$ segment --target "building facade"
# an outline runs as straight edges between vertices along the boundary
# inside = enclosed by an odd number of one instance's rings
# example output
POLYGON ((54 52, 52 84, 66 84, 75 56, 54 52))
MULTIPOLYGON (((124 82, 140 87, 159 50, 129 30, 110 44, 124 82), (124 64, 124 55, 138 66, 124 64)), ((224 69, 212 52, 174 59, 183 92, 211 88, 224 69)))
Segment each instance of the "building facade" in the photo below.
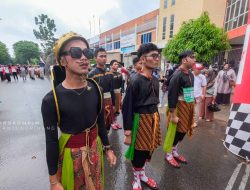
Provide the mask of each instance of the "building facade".
POLYGON ((108 54, 108 63, 113 59, 117 59, 119 61, 123 62, 126 67, 132 64, 132 60, 136 55, 136 51, 140 45, 146 43, 151 42, 157 44, 157 33, 158 19, 159 11, 158 9, 132 20, 125 23, 114 28, 104 32, 99 35, 89 39, 90 46, 93 50, 98 47, 102 47, 105 48, 108 54))
POLYGON ((183 22, 200 17, 203 12, 208 12, 210 18, 213 23, 217 26, 222 28, 223 26, 224 17, 226 4, 226 0, 191 0, 193 1, 187 0, 160 0, 159 18, 158 27, 158 46, 163 49, 167 43, 173 36, 177 34, 183 22))
POLYGON ((224 29, 227 33, 228 34, 228 38, 232 48, 229 52, 225 52, 225 56, 226 60, 237 67, 238 63, 240 62, 241 56, 247 25, 248 19, 250 19, 249 10, 249 0, 227 0, 226 8, 225 10, 224 29))

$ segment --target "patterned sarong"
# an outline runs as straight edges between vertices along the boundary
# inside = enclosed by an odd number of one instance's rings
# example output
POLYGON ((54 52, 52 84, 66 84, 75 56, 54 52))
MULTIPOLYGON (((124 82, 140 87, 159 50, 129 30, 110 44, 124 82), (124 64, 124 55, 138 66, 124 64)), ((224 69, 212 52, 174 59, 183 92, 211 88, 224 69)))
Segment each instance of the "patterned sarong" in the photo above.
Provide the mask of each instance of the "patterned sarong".
MULTIPOLYGON (((103 189, 102 185, 101 172, 101 156, 98 150, 96 141, 94 141, 90 149, 90 154, 88 158, 87 151, 87 147, 76 148, 72 148, 71 151, 71 155, 73 160, 74 176, 74 190, 84 190, 85 186, 87 190, 101 190, 103 189), (90 177, 85 177, 88 176, 90 177)), ((58 171, 57 176, 58 174, 58 179, 61 179, 62 169, 63 155, 61 155, 59 159, 58 171)))
POLYGON ((152 151, 161 145, 161 140, 160 121, 160 117, 158 112, 151 114, 140 114, 139 119, 139 125, 138 130, 136 135, 135 148, 135 149, 139 150, 152 151))
POLYGON ((112 99, 111 98, 108 98, 104 99, 104 113, 105 125, 108 130, 109 130, 111 125, 114 121, 114 112, 112 103, 112 99))
POLYGON ((177 131, 183 133, 188 133, 189 137, 190 136, 193 134, 194 122, 194 103, 188 103, 184 101, 179 100, 177 106, 177 117, 179 117, 179 122, 177 124, 177 131))
POLYGON ((121 101, 122 95, 121 97, 121 92, 116 93, 115 91, 115 107, 116 111, 115 109, 116 112, 120 112, 121 106, 121 101))

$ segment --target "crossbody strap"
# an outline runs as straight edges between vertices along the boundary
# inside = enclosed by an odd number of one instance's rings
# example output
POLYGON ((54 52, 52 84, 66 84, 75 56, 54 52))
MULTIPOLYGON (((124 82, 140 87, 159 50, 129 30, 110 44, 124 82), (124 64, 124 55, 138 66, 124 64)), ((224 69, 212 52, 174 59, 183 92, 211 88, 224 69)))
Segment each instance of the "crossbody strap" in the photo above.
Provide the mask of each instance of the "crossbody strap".
POLYGON ((51 76, 51 81, 53 94, 55 102, 57 115, 58 121, 58 126, 60 126, 60 121, 61 121, 59 109, 58 100, 56 94, 54 82, 55 81, 55 77, 54 73, 53 66, 50 66, 51 76))

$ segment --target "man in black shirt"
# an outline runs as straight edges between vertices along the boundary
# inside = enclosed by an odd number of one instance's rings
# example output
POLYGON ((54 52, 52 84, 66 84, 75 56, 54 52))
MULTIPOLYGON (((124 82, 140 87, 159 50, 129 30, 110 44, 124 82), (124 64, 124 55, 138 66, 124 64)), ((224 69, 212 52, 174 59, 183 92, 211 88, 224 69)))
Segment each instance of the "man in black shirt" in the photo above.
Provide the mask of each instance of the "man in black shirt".
POLYGON ((113 84, 115 96, 115 108, 114 121, 112 125, 112 128, 116 130, 117 129, 121 129, 121 127, 119 123, 117 123, 117 117, 120 113, 121 100, 122 96, 121 90, 122 86, 122 75, 119 71, 118 73, 119 64, 117 60, 112 60, 110 63, 111 71, 113 74, 113 84))
POLYGON ((107 59, 107 54, 104 48, 97 48, 95 52, 95 56, 97 64, 95 68, 89 73, 88 77, 94 79, 102 89, 104 94, 104 111, 105 125, 108 131, 109 131, 112 123, 113 123, 114 119, 114 115, 115 97, 113 83, 113 73, 109 71, 106 70, 105 66, 107 59))
POLYGON ((136 74, 131 81, 130 85, 128 86, 126 94, 123 101, 122 111, 123 115, 123 121, 125 133, 125 144, 130 145, 126 153, 126 158, 132 161, 134 176, 133 186, 133 190, 137 190, 141 189, 141 181, 145 183, 152 189, 158 189, 156 182, 151 178, 147 177, 145 174, 145 163, 150 160, 152 155, 154 151, 161 143, 160 120, 157 104, 159 103, 159 84, 158 80, 152 74, 153 69, 157 67, 160 57, 159 50, 156 45, 149 43, 140 46, 138 50, 138 57, 142 63, 142 71, 136 74))
MULTIPOLYGON (((75 33, 71 32, 62 36, 56 43, 54 49, 54 54, 57 64, 65 68, 66 76, 62 83, 55 87, 56 82, 52 82, 52 90, 43 99, 41 108, 45 131, 46 141, 46 151, 47 163, 49 171, 50 187, 51 190, 74 189, 83 189, 84 185, 88 189, 95 189, 102 190, 103 188, 101 167, 102 169, 102 143, 104 146, 111 165, 116 165, 116 158, 110 147, 104 122, 102 103, 102 94, 97 84, 92 80, 86 79, 88 71, 90 54, 88 42, 81 36, 75 33), (61 132, 60 138, 58 141, 58 126, 61 132)), ((57 79, 53 70, 51 73, 53 81, 57 79)))
MULTIPOLYGON (((169 124, 168 129, 168 133, 171 133, 172 129, 176 131, 175 136, 171 139, 173 139, 171 150, 167 150, 166 157, 167 162, 174 167, 179 168, 180 166, 177 160, 183 163, 187 163, 186 159, 178 153, 177 148, 178 143, 182 141, 186 133, 188 133, 188 135, 192 135, 192 131, 194 126, 194 76, 190 70, 194 65, 196 60, 195 57, 194 52, 190 50, 191 51, 184 51, 179 55, 179 59, 181 64, 178 69, 173 75, 170 81, 168 92, 168 108, 169 106, 168 118, 169 124)), ((168 139, 164 140, 171 140, 167 134, 168 139)))
POLYGON ((133 68, 130 74, 130 80, 134 79, 133 78, 136 74, 141 72, 142 68, 142 64, 139 58, 137 57, 136 56, 133 60, 133 68))

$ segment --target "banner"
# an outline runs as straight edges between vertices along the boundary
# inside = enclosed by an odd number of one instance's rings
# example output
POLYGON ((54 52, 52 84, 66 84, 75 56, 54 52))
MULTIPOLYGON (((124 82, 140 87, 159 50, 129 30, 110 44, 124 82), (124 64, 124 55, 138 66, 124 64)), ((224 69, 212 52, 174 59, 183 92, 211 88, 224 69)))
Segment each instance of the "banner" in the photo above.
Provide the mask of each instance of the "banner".
POLYGON ((226 131, 226 137, 224 143, 225 147, 234 154, 235 154, 247 160, 250 159, 250 48, 249 44, 250 32, 250 24, 248 23, 243 49, 238 76, 237 77, 236 85, 234 93, 233 102, 226 131))

